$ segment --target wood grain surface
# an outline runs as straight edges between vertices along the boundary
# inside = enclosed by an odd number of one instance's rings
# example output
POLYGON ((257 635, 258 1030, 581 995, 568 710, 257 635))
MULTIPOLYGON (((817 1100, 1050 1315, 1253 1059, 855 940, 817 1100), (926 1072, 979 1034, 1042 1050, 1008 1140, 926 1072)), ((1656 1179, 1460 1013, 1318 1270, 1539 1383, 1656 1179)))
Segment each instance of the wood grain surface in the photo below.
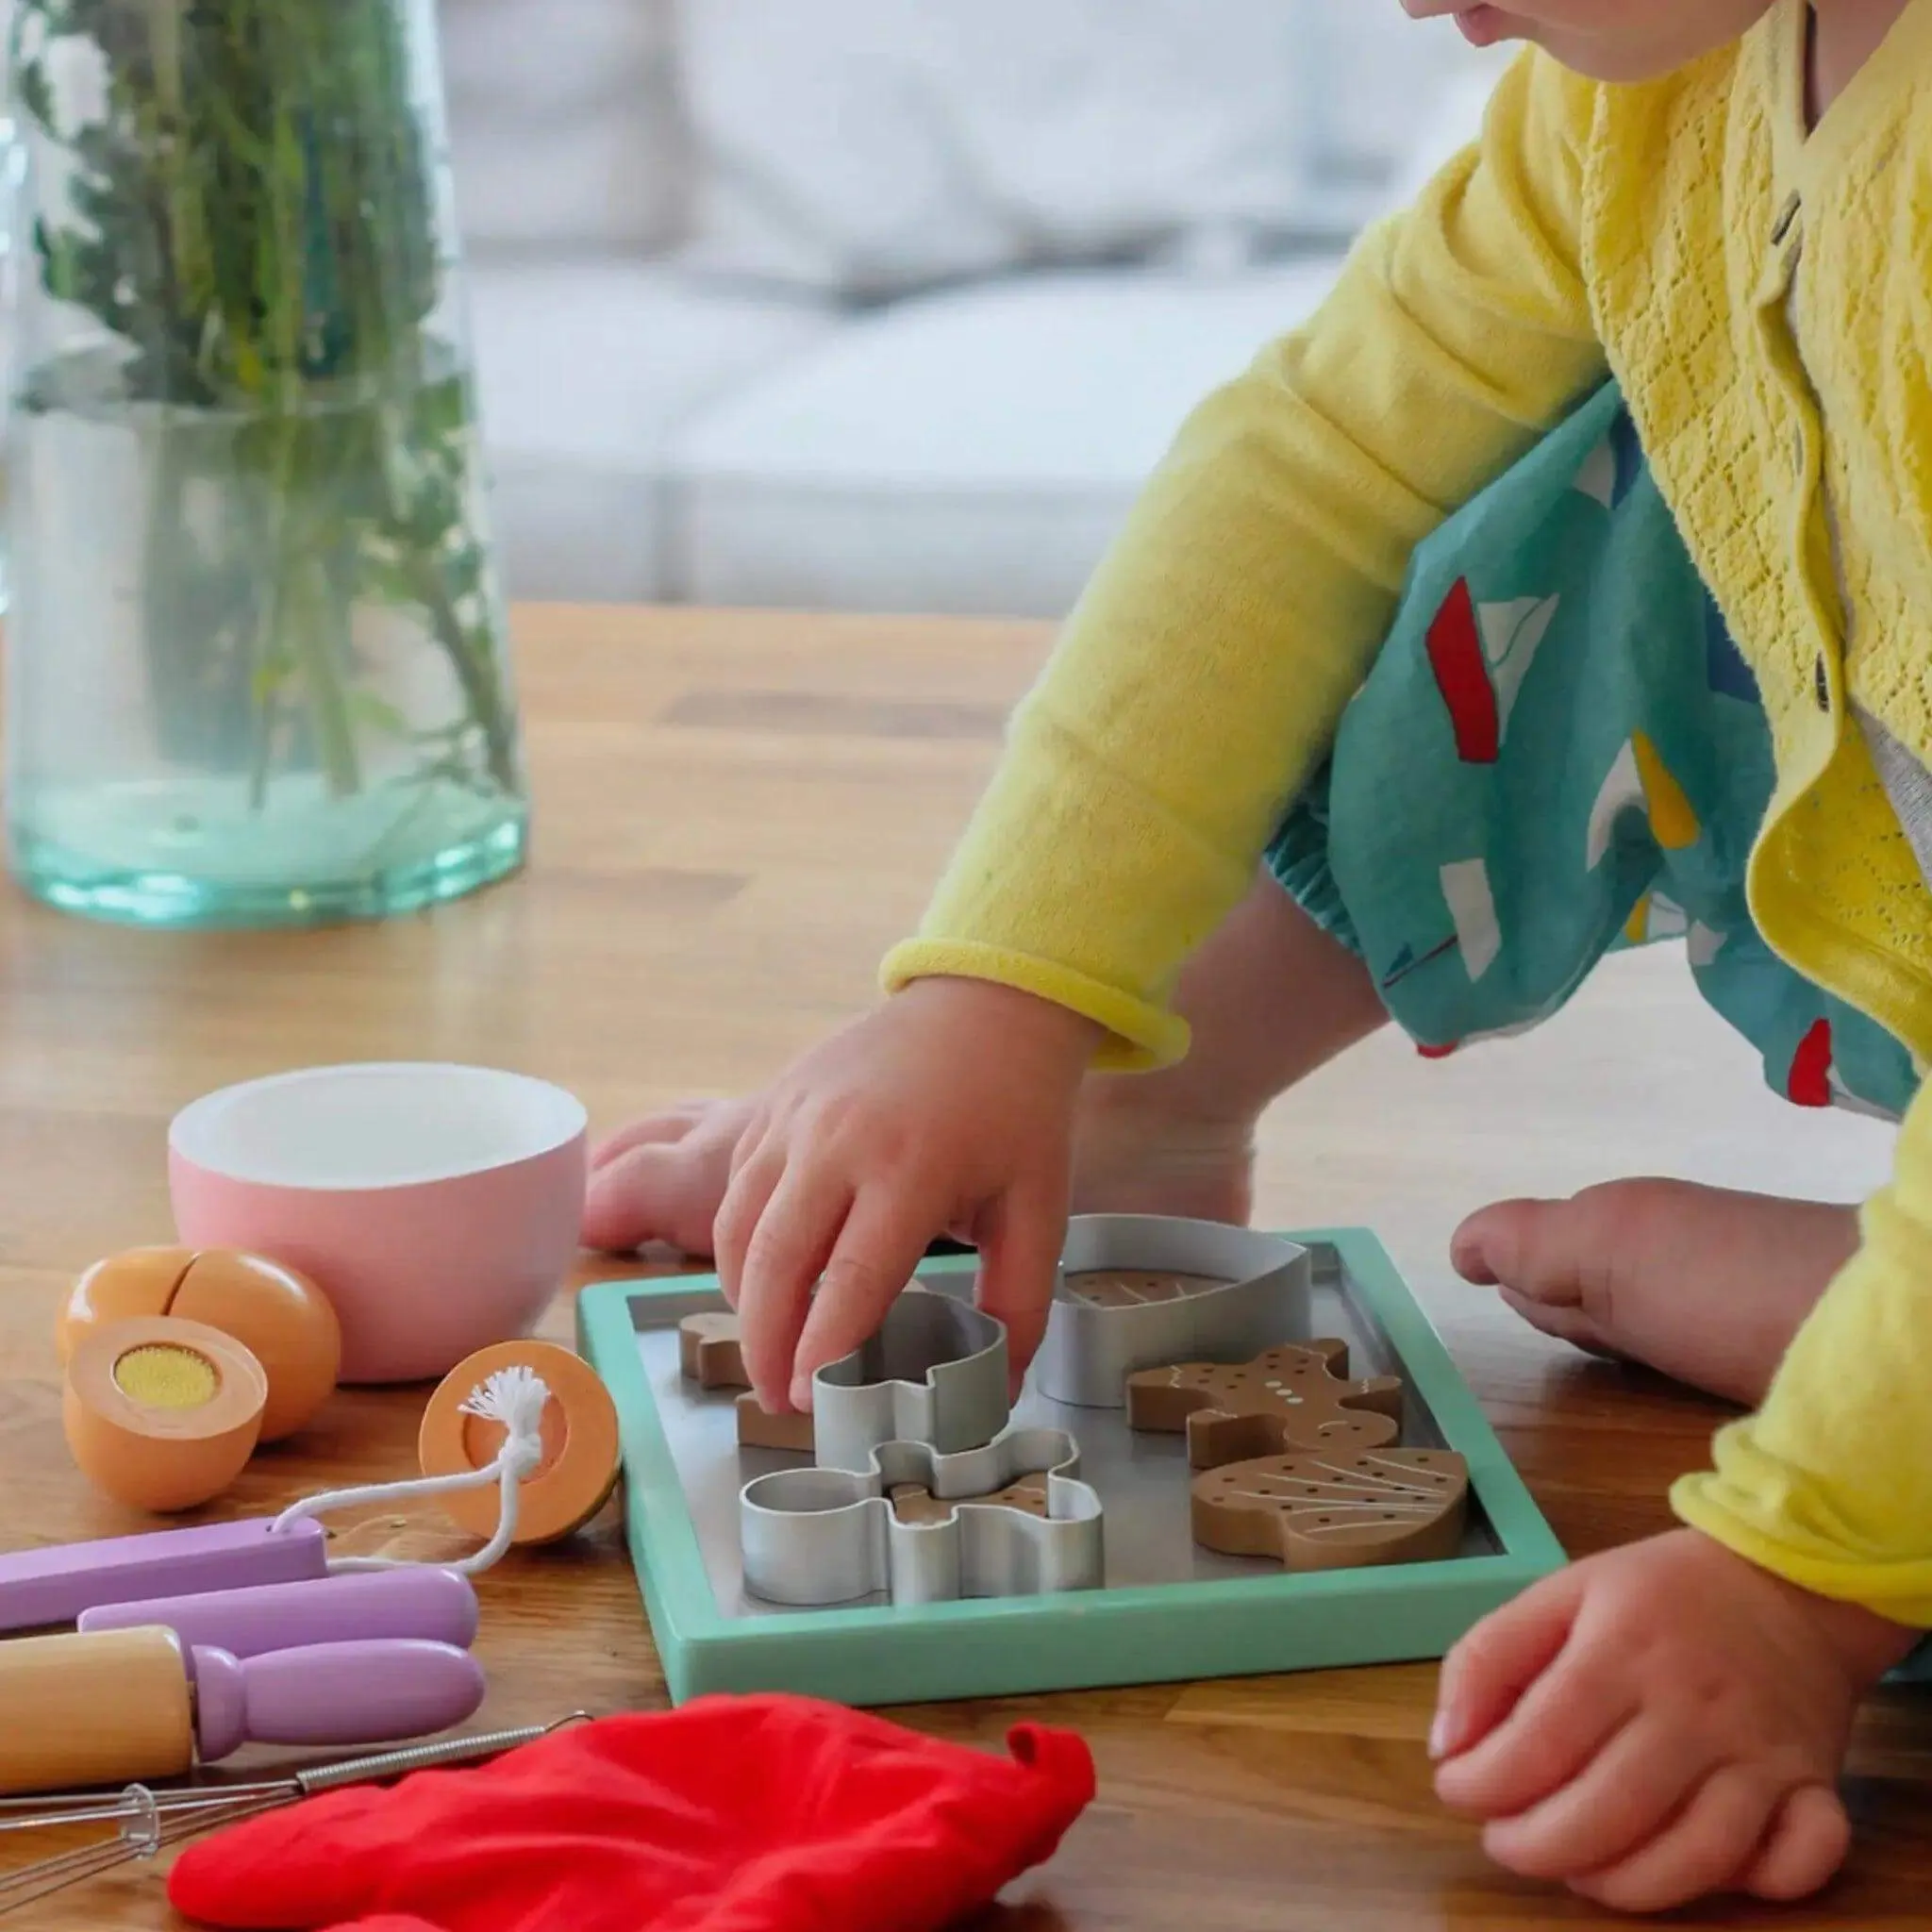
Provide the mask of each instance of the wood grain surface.
MULTIPOLYGON (((482 1059, 555 1078, 585 1098, 600 1132, 656 1104, 752 1085, 870 999, 879 954, 911 924, 995 754, 1003 715, 1036 670, 1048 641, 1036 626, 757 615, 532 610, 519 613, 520 670, 537 796, 536 858, 525 876, 473 901, 382 926, 284 937, 159 936, 97 926, 7 899, 0 926, 0 1549, 147 1527, 88 1489, 64 1454, 51 1327, 58 1296, 79 1266, 117 1247, 171 1237, 163 1146, 170 1113, 211 1086, 300 1063, 391 1056, 482 1059)), ((1557 1192, 1628 1172, 1664 1173, 1850 1201, 1885 1171, 1890 1136, 1869 1122, 1800 1113, 1767 1095, 1754 1056, 1699 1006, 1675 949, 1616 962, 1539 1036, 1436 1066, 1383 1038, 1282 1102, 1267 1124, 1258 1219, 1270 1225, 1370 1224, 1403 1264, 1565 1545, 1578 1555, 1664 1526, 1667 1482, 1700 1460, 1719 1409, 1669 1386, 1542 1341, 1446 1268, 1446 1241, 1459 1215, 1496 1194, 1557 1192)), ((1424 1749, 1435 1672, 1424 1666, 909 1711, 911 1724, 994 1748, 1021 1714, 1080 1728, 1098 1757, 1101 1797, 1052 1864, 1018 1886, 989 1932, 1135 1932, 1576 1926, 1607 1915, 1488 1866, 1474 1833, 1434 1804, 1424 1749)), ((484 1584, 490 1725, 663 1706, 662 1687, 614 1508, 570 1546, 508 1561, 484 1584)), ((1727 1907, 1680 1915, 1676 1924, 1871 1928, 1927 1924, 1932 1875, 1932 1701, 1907 1692, 1879 1699, 1860 1727, 1852 1789, 1861 1842, 1842 1883, 1793 1913, 1727 1907)), ((258 1514, 316 1488, 408 1475, 424 1391, 340 1392, 308 1432, 258 1460, 211 1514, 258 1514)), ((142 1866, 19 1912, 21 1929, 171 1924, 156 1871, 142 1866)), ((343 1550, 436 1557, 466 1548, 426 1507, 346 1526, 343 1550)), ((0 1843, 0 1860, 57 1846, 0 1843)))

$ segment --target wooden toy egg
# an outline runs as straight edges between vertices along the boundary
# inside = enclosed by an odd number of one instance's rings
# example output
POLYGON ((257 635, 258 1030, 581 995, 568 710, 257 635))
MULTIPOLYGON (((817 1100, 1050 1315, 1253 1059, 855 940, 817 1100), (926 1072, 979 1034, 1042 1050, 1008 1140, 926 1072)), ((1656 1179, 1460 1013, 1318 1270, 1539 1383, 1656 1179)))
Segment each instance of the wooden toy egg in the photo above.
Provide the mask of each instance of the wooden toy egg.
POLYGON ((142 1316, 108 1324, 78 1336, 66 1365, 62 1427, 79 1470, 107 1493, 130 1507, 164 1514, 193 1508, 222 1493, 242 1473, 258 1444, 269 1391, 268 1377, 253 1354, 234 1338, 211 1326, 171 1316, 142 1316))
MULTIPOLYGON (((425 1477, 443 1477, 483 1470, 498 1456, 507 1435, 502 1425, 465 1407, 491 1376, 506 1369, 525 1368, 541 1379, 548 1394, 539 1426, 544 1455, 537 1470, 519 1485, 515 1546, 552 1542, 571 1535, 597 1513, 615 1489, 620 1468, 620 1434, 615 1406, 601 1379, 584 1359, 556 1344, 526 1339, 486 1348, 467 1358, 440 1384, 427 1405, 419 1433, 419 1458, 425 1477)), ((496 1533, 500 1510, 500 1490, 492 1486, 450 1492, 438 1498, 439 1505, 460 1528, 486 1541, 496 1533)))
POLYGON ((268 1444, 295 1433, 309 1421, 336 1386, 341 1357, 341 1328, 331 1304, 309 1278, 267 1257, 233 1250, 152 1247, 126 1251, 97 1262, 79 1278, 58 1318, 57 1338, 63 1363, 83 1337, 128 1318, 170 1316, 199 1323, 238 1340, 255 1357, 268 1378, 268 1398, 258 1439, 268 1444))

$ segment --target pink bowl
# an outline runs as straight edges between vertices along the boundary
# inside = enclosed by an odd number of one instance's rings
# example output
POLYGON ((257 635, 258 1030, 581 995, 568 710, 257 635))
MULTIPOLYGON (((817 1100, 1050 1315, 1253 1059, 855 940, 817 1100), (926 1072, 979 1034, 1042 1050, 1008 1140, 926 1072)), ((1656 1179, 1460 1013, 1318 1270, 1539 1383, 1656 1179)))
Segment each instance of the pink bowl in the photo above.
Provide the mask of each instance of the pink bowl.
POLYGON ((311 1277, 333 1303, 342 1330, 342 1382, 371 1384, 438 1379, 477 1349, 528 1333, 566 1278, 576 1256, 587 1184, 588 1122, 584 1108, 563 1090, 521 1074, 453 1064, 396 1062, 298 1070, 225 1089, 190 1105, 175 1117, 169 1133, 170 1186, 179 1241, 190 1246, 239 1248, 265 1255, 311 1277))

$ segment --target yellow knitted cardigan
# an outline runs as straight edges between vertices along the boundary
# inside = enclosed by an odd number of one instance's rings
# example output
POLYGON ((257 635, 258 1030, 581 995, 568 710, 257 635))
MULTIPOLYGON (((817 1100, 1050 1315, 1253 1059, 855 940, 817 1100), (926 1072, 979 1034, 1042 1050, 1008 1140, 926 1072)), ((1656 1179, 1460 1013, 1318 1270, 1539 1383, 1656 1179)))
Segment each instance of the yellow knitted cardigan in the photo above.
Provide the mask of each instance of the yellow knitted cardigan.
MULTIPOLYGON (((1279 813, 1311 771, 1389 625, 1412 548, 1610 373, 1622 384, 1659 486, 1762 688, 1780 775, 1748 879, 1754 917, 1784 958, 1932 1061, 1932 899, 1848 710, 1857 704, 1932 766, 1932 0, 1915 0, 1874 58, 1808 134, 1804 110, 1804 0, 1782 0, 1741 42, 1656 84, 1590 84, 1532 51, 1509 69, 1476 142, 1406 212, 1363 238, 1330 302, 1191 417, 1014 721, 1007 755, 916 937, 885 962, 887 989, 933 974, 986 977, 1033 991, 1109 1028, 1108 1064, 1151 1066, 1186 1051, 1169 999, 1180 966, 1242 897, 1279 813)), ((1921 1096, 1901 1128, 1891 1181, 1863 1210, 1863 1242, 1796 1340, 1760 1412, 1720 1432, 1710 1467, 1674 1491, 1679 1516, 1757 1562, 1813 1590, 1932 1627, 1932 1101, 1921 1096)))

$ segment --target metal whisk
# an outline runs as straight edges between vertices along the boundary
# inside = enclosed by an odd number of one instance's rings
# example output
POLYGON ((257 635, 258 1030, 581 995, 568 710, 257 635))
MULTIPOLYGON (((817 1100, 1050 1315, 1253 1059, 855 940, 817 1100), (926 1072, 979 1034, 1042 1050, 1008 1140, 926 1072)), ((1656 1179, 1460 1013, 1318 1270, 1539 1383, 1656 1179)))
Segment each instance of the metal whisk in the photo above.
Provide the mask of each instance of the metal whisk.
POLYGON ((287 1804, 356 1784, 384 1782, 421 1770, 480 1762, 534 1741, 575 1723, 590 1721, 591 1713, 580 1710, 549 1724, 448 1740, 310 1767, 285 1778, 246 1784, 157 1790, 134 1783, 117 1794, 89 1793, 0 1801, 0 1834, 104 1823, 115 1825, 115 1835, 0 1875, 0 1916, 124 1863, 144 1859, 196 1835, 242 1822, 287 1804))

